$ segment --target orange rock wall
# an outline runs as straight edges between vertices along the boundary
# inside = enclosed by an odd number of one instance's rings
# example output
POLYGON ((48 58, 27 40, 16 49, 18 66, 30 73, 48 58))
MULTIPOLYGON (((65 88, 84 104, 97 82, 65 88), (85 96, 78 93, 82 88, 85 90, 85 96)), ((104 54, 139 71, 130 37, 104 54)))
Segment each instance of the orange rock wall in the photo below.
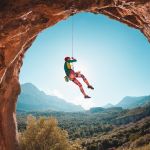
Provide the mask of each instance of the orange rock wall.
POLYGON ((0 150, 18 150, 17 128, 16 121, 16 103, 18 95, 20 92, 20 85, 18 79, 19 74, 23 59, 24 54, 26 51, 32 44, 38 33, 47 28, 54 25, 58 22, 62 20, 67 19, 72 13, 78 13, 83 11, 98 14, 103 14, 108 16, 116 20, 138 29, 144 34, 150 42, 150 0, 85 0, 0 0, 0 150))

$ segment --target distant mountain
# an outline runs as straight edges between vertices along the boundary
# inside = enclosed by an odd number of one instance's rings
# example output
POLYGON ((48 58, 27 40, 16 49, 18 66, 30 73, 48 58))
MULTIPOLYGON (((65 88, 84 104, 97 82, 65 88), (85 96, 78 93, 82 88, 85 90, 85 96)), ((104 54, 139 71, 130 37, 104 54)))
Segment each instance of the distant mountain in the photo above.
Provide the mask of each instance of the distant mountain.
POLYGON ((150 96, 146 96, 136 97, 132 97, 128 96, 124 98, 116 105, 115 106, 124 108, 125 109, 130 109, 145 105, 149 103, 150 101, 150 96))
POLYGON ((107 113, 120 112, 123 110, 122 107, 114 107, 108 108, 98 107, 94 107, 90 109, 89 112, 92 113, 107 113))
POLYGON ((17 109, 19 111, 44 111, 48 110, 53 111, 60 111, 71 112, 84 111, 84 110, 81 106, 72 104, 73 103, 69 103, 62 99, 55 96, 46 95, 43 91, 41 91, 36 87, 32 84, 30 83, 26 83, 22 85, 21 86, 21 93, 18 98, 17 109))
POLYGON ((95 113, 104 112, 105 108, 99 107, 94 107, 89 110, 91 113, 95 113))
POLYGON ((107 104, 102 107, 105 108, 109 108, 114 107, 114 105, 110 103, 107 104))

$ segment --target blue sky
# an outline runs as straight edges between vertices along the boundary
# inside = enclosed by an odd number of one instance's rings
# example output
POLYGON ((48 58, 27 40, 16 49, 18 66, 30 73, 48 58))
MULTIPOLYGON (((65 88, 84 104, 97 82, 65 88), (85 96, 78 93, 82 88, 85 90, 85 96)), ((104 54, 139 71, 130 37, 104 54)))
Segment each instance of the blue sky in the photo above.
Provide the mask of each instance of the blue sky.
POLYGON ((75 71, 79 70, 87 77, 91 84, 95 87, 95 91, 90 91, 83 82, 85 90, 93 99, 84 99, 79 90, 78 87, 71 82, 67 83, 64 80, 65 73, 63 69, 64 63, 64 56, 71 56, 71 17, 66 20, 60 22, 54 26, 47 29, 40 33, 30 49, 26 53, 23 66, 21 70, 20 79, 21 83, 31 82, 40 89, 51 95, 55 95, 73 103, 81 105, 87 109, 94 106, 102 106, 108 103, 116 104, 118 102, 125 96, 136 96, 149 95, 150 89, 150 45, 147 40, 141 32, 109 18, 105 16, 88 13, 81 13, 74 16, 74 56, 78 61, 75 65, 75 71))

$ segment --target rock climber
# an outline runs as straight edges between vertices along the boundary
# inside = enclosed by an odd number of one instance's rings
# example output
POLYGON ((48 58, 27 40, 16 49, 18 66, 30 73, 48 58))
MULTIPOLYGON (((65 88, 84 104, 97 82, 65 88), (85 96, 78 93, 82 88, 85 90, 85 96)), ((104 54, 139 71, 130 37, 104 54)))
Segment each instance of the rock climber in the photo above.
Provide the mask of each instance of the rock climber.
POLYGON ((71 62, 72 63, 77 62, 77 61, 76 59, 72 57, 73 58, 67 57, 65 57, 64 69, 66 74, 66 78, 65 76, 66 81, 68 81, 68 79, 75 83, 75 84, 79 86, 80 90, 84 96, 84 98, 92 98, 86 94, 83 88, 81 83, 76 79, 78 78, 82 78, 83 80, 86 84, 88 88, 93 90, 94 88, 90 85, 88 81, 83 74, 80 73, 80 70, 79 72, 75 72, 72 68, 71 62))

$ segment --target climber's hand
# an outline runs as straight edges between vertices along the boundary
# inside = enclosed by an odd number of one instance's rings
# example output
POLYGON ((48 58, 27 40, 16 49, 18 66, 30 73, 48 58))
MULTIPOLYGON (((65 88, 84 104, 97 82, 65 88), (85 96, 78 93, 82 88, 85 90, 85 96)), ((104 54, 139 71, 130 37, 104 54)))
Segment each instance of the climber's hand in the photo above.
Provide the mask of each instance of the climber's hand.
POLYGON ((73 57, 72 58, 73 60, 77 60, 73 57))

